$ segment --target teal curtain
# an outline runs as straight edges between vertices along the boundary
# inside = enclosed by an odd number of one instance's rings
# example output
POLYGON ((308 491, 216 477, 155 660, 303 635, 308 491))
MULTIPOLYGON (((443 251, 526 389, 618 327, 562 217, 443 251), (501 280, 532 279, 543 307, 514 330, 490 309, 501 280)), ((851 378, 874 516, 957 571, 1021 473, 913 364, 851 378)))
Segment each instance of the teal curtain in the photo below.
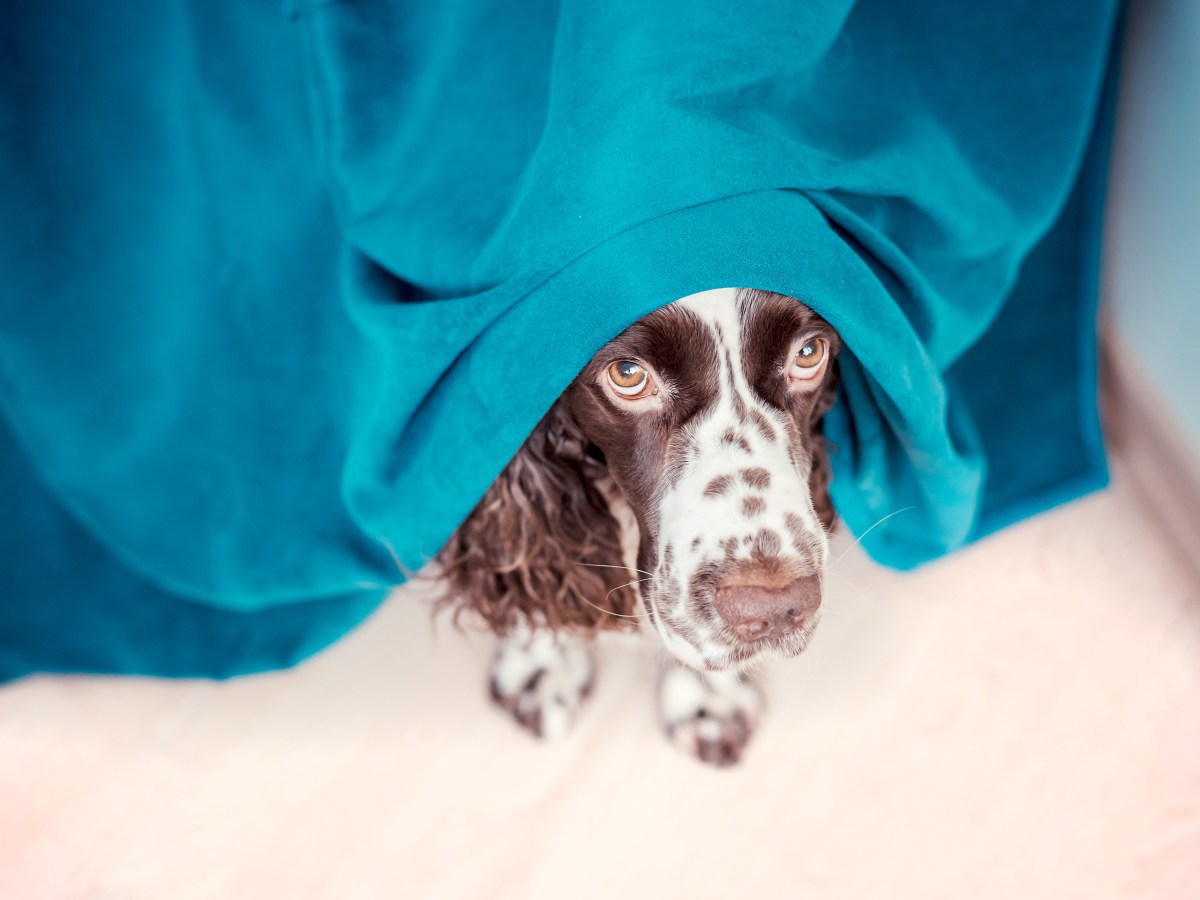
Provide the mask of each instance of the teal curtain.
POLYGON ((1096 420, 1093 323, 1096 257, 1111 103, 1116 0, 1021 0, 985 5, 937 0, 854 0, 649 3, 352 0, 279 5, 261 0, 79 4, 12 0, 0 40, 0 678, 46 669, 220 676, 291 664, 364 619, 392 586, 436 552, 564 387, 598 347, 642 315, 681 296, 722 285, 769 289, 801 298, 837 326, 846 341, 840 401, 831 416, 835 505, 857 535, 894 512, 864 543, 882 564, 910 569, 1014 520, 1103 485, 1106 473, 1096 420))

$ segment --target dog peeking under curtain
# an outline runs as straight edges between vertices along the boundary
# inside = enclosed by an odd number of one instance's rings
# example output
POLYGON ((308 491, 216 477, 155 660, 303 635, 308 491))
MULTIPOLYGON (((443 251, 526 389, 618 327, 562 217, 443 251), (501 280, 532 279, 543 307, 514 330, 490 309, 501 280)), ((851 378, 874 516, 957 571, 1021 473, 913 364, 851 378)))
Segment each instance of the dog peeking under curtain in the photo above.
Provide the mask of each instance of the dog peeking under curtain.
POLYGON ((342 637, 376 609, 399 579, 439 554, 456 597, 508 636, 493 679, 500 702, 537 730, 562 730, 591 676, 580 644, 548 637, 643 620, 682 664, 663 685, 668 726, 696 753, 721 761, 736 757, 758 705, 751 689, 720 673, 802 647, 816 620, 830 498, 852 533, 877 562, 905 570, 1106 483, 1094 389, 1095 282, 1120 3, 1115 0, 1020 0, 995 5, 936 0, 864 0, 658 3, 334 2, 159 4, 120 19, 86 3, 64 17, 51 4, 13 0, 5 8, 9 52, 0 56, 0 604, 0 680, 48 670, 219 678, 292 665, 342 637), (827 474, 819 432, 835 447, 827 474))
POLYGON ((663 675, 660 709, 669 736, 702 760, 722 765, 737 762, 757 719, 759 694, 739 676, 743 668, 767 655, 793 656, 804 649, 817 625, 833 510, 828 493, 829 468, 820 421, 833 402, 838 335, 829 324, 798 300, 763 291, 726 289, 691 295, 641 319, 598 352, 544 418, 437 558, 452 591, 444 603, 479 614, 503 639, 491 673, 491 696, 522 725, 541 736, 563 732, 589 691, 594 673, 586 641, 596 630, 637 624, 656 632, 677 664, 663 675))

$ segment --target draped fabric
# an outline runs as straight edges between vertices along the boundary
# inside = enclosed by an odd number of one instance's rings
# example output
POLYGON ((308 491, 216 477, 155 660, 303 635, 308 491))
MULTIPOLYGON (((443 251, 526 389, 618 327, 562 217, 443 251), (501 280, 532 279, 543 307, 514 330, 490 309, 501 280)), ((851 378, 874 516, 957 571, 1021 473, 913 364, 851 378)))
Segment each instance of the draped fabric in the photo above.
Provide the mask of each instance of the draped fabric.
POLYGON ((863 543, 882 564, 910 569, 1014 520, 1103 485, 1105 470, 1095 408, 1093 316, 1117 0, 1022 0, 984 5, 945 0, 752 0, 742 3, 350 0, 279 5, 261 0, 79 4, 11 0, 0 47, 0 678, 46 669, 222 676, 294 663, 355 626, 403 577, 437 552, 553 401, 595 351, 634 320, 677 298, 714 287, 755 287, 798 297, 830 321, 845 338, 839 401, 829 417, 835 506, 856 535, 892 513, 863 543))

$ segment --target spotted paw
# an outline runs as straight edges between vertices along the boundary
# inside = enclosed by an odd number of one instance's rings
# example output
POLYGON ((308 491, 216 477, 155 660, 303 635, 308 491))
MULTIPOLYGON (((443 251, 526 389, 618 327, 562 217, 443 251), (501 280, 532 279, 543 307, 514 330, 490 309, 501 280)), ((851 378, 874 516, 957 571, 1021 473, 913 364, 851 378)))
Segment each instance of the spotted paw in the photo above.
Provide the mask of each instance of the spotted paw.
POLYGON ((720 767, 731 766, 740 761, 756 725, 762 705, 761 696, 756 688, 739 680, 736 675, 725 673, 702 673, 682 667, 674 667, 664 675, 661 692, 661 709, 663 725, 671 741, 683 751, 705 763, 720 767))
POLYGON ((500 646, 491 669, 490 690, 494 702, 512 716, 518 724, 538 737, 552 739, 563 735, 569 731, 593 684, 593 664, 587 647, 579 641, 544 630, 536 630, 506 638, 500 646))

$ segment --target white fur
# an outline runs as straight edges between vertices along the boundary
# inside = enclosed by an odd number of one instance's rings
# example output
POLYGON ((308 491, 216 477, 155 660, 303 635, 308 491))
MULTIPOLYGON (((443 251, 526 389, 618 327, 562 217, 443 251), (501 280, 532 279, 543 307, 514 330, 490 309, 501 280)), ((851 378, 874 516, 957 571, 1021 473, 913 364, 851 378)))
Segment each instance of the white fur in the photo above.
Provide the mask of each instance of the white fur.
POLYGON ((660 688, 660 712, 664 727, 674 743, 687 753, 718 764, 729 764, 737 761, 756 724, 762 709, 762 697, 758 690, 731 672, 714 672, 702 673, 683 666, 672 666, 665 672, 660 688))
POLYGON ((589 689, 593 674, 591 658, 586 643, 568 634, 522 627, 501 641, 491 669, 493 687, 503 705, 519 722, 547 739, 555 739, 568 732, 589 689))

